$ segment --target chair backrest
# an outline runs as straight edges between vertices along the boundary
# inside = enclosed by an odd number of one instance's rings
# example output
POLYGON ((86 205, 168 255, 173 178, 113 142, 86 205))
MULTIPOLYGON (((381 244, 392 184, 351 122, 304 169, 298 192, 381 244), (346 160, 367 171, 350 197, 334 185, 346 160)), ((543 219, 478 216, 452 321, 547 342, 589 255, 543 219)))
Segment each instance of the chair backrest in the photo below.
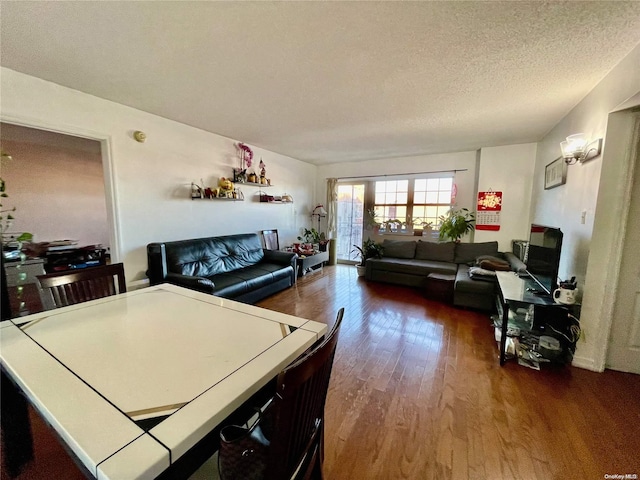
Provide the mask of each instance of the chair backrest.
POLYGON ((44 295, 51 294, 55 307, 62 307, 126 292, 126 287, 123 263, 108 265, 70 271, 60 272, 37 276, 37 278, 44 295))
POLYGON ((264 244, 264 248, 268 250, 280 250, 278 232, 276 228, 271 230, 263 230, 261 231, 263 239, 264 244))
POLYGON ((324 410, 328 388, 340 327, 345 308, 341 308, 332 328, 319 345, 281 372, 277 379, 277 393, 274 405, 274 429, 271 441, 265 479, 290 479, 297 470, 296 478, 308 478, 312 469, 321 469, 324 422, 324 410))

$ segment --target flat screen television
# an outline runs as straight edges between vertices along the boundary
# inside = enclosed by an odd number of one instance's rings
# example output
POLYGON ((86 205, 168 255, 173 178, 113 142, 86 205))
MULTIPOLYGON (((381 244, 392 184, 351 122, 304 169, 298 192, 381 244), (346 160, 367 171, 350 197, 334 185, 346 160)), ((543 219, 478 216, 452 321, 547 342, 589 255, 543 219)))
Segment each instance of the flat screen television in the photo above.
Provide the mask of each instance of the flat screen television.
POLYGON ((524 262, 528 273, 543 290, 547 294, 551 294, 557 287, 558 272, 560 259, 563 235, 560 229, 536 224, 532 224, 524 262))

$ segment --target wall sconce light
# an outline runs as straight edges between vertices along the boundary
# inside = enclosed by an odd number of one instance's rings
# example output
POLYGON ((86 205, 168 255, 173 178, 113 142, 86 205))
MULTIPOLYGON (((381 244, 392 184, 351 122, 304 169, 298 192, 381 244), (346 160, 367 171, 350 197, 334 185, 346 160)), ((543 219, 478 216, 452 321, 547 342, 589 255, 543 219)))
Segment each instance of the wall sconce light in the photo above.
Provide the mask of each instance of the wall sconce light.
POLYGON ((589 143, 588 142, 586 136, 582 133, 567 136, 566 140, 560 143, 563 158, 568 165, 572 165, 578 162, 583 163, 600 155, 602 144, 602 137, 589 143))
POLYGON ((323 205, 317 205, 313 210, 311 216, 312 220, 314 216, 318 216, 318 231, 320 231, 320 226, 321 218, 322 218, 327 216, 327 212, 324 207, 323 205))

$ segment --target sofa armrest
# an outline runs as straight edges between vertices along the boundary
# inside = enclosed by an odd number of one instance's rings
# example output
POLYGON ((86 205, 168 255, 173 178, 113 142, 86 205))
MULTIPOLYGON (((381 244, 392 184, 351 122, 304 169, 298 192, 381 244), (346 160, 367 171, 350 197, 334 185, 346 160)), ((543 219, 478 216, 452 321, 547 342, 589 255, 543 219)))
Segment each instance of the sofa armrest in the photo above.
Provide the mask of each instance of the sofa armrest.
POLYGON ((185 275, 173 273, 168 273, 164 279, 169 283, 187 288, 205 293, 212 294, 216 285, 209 279, 202 277, 185 275))
POLYGON ((275 250, 266 250, 265 248, 263 261, 271 263, 280 264, 284 266, 288 266, 290 265, 295 269, 296 264, 297 254, 292 252, 286 252, 275 250))
POLYGON ((522 273, 526 271, 526 266, 516 255, 511 252, 505 252, 504 255, 505 259, 509 262, 512 270, 518 273, 522 273))

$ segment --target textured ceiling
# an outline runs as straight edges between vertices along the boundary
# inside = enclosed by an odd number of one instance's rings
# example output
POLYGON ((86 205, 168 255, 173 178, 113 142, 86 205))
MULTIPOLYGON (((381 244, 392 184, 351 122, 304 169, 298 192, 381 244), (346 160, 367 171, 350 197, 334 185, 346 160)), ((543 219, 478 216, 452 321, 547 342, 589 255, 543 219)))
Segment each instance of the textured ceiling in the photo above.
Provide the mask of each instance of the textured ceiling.
POLYGON ((466 150, 482 147, 537 141, 565 116, 640 40, 640 2, 133 2, 11 2, 1 1, 0 62, 2 66, 315 164, 466 150))

